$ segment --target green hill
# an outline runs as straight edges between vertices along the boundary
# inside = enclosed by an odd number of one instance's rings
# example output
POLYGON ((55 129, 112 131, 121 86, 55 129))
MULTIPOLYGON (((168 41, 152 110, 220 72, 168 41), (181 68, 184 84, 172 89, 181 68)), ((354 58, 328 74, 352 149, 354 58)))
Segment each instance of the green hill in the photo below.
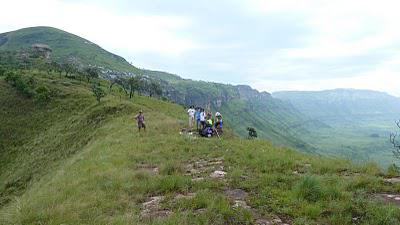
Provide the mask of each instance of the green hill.
POLYGON ((259 137, 270 140, 276 144, 289 146, 298 148, 304 151, 312 152, 316 149, 302 141, 299 134, 309 133, 309 129, 327 126, 321 123, 305 116, 289 104, 274 98, 267 92, 260 93, 247 86, 236 86, 183 79, 175 75, 163 72, 139 69, 127 63, 125 59, 108 52, 91 42, 72 34, 50 27, 33 27, 0 34, 0 51, 11 51, 29 49, 34 44, 46 44, 52 49, 51 57, 55 60, 60 62, 72 58, 84 65, 96 65, 102 68, 105 77, 123 77, 129 75, 143 75, 160 81, 163 85, 165 97, 176 103, 187 106, 194 105, 205 107, 215 112, 220 110, 225 119, 230 121, 235 132, 243 137, 247 135, 246 128, 250 126, 257 129, 259 137))
POLYGON ((66 60, 71 58, 75 58, 79 60, 79 62, 88 65, 94 65, 113 70, 116 70, 124 72, 134 72, 138 70, 131 65, 123 58, 107 51, 103 49, 99 46, 85 39, 70 33, 51 27, 31 27, 0 34, 0 50, 14 51, 28 49, 35 44, 46 44, 52 49, 52 55, 56 60, 61 61, 66 60))
MULTIPOLYGON (((0 224, 47 224, 240 224, 391 224, 400 224, 400 210, 395 198, 400 191, 400 184, 385 180, 386 176, 377 166, 370 164, 356 165, 344 160, 331 159, 303 154, 290 149, 277 147, 267 141, 240 139, 227 130, 221 140, 216 138, 206 139, 178 133, 186 119, 185 111, 182 106, 143 96, 135 96, 132 100, 113 91, 98 103, 93 96, 87 83, 36 70, 16 70, 17 74, 36 87, 46 86, 50 91, 50 98, 45 104, 38 102, 36 97, 26 97, 17 86, 13 87, 0 76, 1 163, 0 168, 0 224), (146 116, 147 132, 139 134, 132 117, 142 108, 146 116)), ((107 81, 101 81, 102 88, 106 89, 107 81)))

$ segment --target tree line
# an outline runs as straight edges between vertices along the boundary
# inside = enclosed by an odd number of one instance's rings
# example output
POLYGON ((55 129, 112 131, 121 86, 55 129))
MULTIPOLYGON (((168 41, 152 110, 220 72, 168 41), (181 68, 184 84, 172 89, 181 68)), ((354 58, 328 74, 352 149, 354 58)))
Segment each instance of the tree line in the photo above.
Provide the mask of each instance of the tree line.
MULTIPOLYGON (((72 57, 62 60, 54 60, 51 58, 45 58, 38 54, 31 53, 30 51, 20 52, 3 51, 0 55, 0 75, 5 73, 7 71, 13 71, 23 69, 27 70, 36 69, 47 72, 50 76, 51 73, 57 73, 61 77, 63 76, 67 78, 81 80, 91 84, 91 89, 98 102, 107 94, 100 84, 100 80, 102 76, 102 71, 100 67, 91 65, 84 65, 76 58, 72 57)), ((141 74, 138 74, 130 77, 123 77, 119 76, 109 80, 109 91, 112 91, 113 87, 118 86, 131 100, 135 94, 163 98, 163 90, 159 81, 152 79, 141 74)))

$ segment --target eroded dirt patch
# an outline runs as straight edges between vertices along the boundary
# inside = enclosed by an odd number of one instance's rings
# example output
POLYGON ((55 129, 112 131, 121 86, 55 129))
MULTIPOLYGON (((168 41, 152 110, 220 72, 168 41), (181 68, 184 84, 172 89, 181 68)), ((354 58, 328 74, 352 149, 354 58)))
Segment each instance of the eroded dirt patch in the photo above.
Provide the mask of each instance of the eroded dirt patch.
POLYGON ((394 193, 378 193, 374 195, 376 198, 387 203, 392 203, 400 207, 400 194, 394 193))
POLYGON ((400 183, 400 177, 392 177, 394 178, 390 178, 384 179, 385 182, 395 184, 400 183))
POLYGON ((192 177, 192 181, 200 181, 204 180, 207 176, 209 176, 213 178, 221 178, 225 177, 226 173, 224 170, 223 162, 223 158, 212 158, 210 159, 199 159, 194 161, 190 161, 185 167, 186 173, 187 176, 191 176, 192 177))
POLYGON ((136 170, 139 171, 147 172, 153 174, 158 174, 159 172, 159 168, 155 165, 150 164, 146 163, 140 163, 136 165, 136 170))
POLYGON ((161 208, 161 202, 166 198, 163 196, 155 196, 151 197, 146 201, 142 203, 142 210, 140 214, 141 219, 148 219, 157 218, 168 217, 168 216, 173 213, 169 210, 166 210, 161 208))
POLYGON ((255 219, 255 224, 258 225, 282 225, 289 224, 284 222, 283 221, 283 220, 278 217, 277 217, 270 219, 264 217, 259 213, 257 209, 251 207, 246 201, 249 195, 245 190, 241 189, 225 189, 224 193, 230 200, 233 204, 232 208, 241 208, 250 211, 255 219))

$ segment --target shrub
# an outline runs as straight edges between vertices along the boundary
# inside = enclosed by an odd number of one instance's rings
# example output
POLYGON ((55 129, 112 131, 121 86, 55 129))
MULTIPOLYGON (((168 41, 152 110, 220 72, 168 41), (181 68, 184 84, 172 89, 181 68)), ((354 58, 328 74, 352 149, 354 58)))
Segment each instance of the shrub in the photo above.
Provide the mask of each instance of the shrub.
POLYGON ((94 95, 95 96, 97 101, 100 102, 101 98, 103 98, 105 96, 105 92, 104 91, 101 87, 99 83, 93 83, 92 87, 92 91, 94 95))
POLYGON ((400 169, 399 167, 394 164, 392 164, 388 167, 387 172, 387 176, 391 177, 395 177, 399 175, 400 169))
POLYGON ((47 103, 50 100, 51 94, 50 90, 46 87, 44 86, 40 86, 35 90, 36 92, 36 94, 34 98, 36 103, 43 105, 47 103))
POLYGON ((247 128, 248 134, 248 139, 254 139, 258 137, 257 132, 255 129, 256 128, 250 127, 247 128))
POLYGON ((183 169, 181 164, 174 162, 169 162, 162 166, 162 167, 160 171, 161 174, 167 175, 171 175, 183 173, 184 169, 183 169))
POLYGON ((35 93, 32 87, 33 86, 35 82, 32 76, 26 81, 19 75, 13 71, 9 71, 6 73, 6 77, 5 79, 10 85, 14 87, 21 93, 25 96, 27 97, 31 97, 34 96, 35 93))
POLYGON ((322 193, 321 186, 320 184, 316 178, 310 176, 306 176, 296 185, 295 189, 295 193, 298 198, 304 199, 310 202, 315 202, 322 198, 322 193))
POLYGON ((0 76, 4 76, 6 72, 6 71, 5 67, 1 66, 0 67, 0 76))
POLYGON ((10 84, 10 85, 15 86, 15 83, 18 78, 17 77, 16 73, 13 71, 8 71, 6 72, 5 73, 5 81, 10 84))

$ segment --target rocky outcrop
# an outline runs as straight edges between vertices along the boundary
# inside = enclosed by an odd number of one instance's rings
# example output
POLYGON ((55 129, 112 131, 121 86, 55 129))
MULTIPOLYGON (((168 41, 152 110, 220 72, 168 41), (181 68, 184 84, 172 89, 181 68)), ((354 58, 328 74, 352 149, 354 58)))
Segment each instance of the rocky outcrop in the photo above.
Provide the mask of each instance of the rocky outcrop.
POLYGON ((238 85, 236 87, 238 91, 240 98, 244 100, 253 100, 255 99, 260 100, 270 98, 272 98, 271 94, 267 92, 260 92, 256 90, 251 88, 250 86, 244 85, 238 85))
POLYGON ((40 43, 34 43, 36 44, 32 44, 31 48, 33 49, 34 53, 35 53, 47 59, 49 59, 51 55, 52 51, 52 50, 49 45, 44 44, 40 43))

